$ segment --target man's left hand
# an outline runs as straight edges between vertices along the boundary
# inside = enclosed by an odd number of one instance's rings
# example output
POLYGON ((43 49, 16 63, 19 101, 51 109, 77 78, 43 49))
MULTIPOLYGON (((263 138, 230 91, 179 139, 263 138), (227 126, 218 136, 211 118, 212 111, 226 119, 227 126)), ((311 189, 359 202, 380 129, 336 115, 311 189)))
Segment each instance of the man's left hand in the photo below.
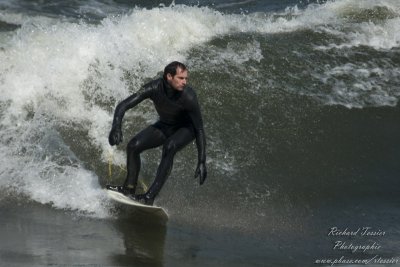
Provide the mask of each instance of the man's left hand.
POLYGON ((195 178, 199 177, 199 182, 201 186, 207 178, 207 169, 205 163, 198 163, 195 173, 195 178))

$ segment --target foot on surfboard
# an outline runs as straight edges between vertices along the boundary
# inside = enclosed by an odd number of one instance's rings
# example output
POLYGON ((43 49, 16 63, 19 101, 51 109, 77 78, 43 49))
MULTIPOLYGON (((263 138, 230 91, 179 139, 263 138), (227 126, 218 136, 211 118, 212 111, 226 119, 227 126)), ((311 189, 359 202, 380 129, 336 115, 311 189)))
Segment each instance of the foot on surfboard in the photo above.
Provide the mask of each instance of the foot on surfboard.
POLYGON ((139 194, 137 195, 130 195, 129 197, 133 200, 141 203, 147 205, 152 206, 154 201, 154 199, 149 197, 147 196, 149 195, 143 194, 139 194))
POLYGON ((106 189, 109 190, 124 194, 125 195, 130 196, 134 196, 135 190, 134 188, 128 188, 123 186, 117 185, 106 185, 106 189))

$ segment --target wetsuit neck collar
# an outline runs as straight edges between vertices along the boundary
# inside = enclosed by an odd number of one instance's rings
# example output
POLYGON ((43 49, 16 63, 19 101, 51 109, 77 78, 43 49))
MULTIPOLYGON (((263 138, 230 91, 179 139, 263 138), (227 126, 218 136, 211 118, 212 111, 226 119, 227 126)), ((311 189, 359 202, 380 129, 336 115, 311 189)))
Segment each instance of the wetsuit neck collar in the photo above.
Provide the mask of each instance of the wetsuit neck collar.
POLYGON ((164 89, 164 90, 168 98, 172 99, 175 98, 180 95, 181 92, 172 88, 168 82, 163 77, 164 89))

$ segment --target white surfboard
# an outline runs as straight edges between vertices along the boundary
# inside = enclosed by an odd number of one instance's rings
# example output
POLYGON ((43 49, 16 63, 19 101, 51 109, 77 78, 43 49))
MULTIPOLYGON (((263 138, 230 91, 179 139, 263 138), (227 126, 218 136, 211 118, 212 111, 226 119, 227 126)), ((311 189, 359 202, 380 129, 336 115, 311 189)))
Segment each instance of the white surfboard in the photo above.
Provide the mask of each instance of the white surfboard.
POLYGON ((135 201, 121 193, 115 191, 109 190, 106 189, 107 195, 112 199, 120 203, 121 203, 129 205, 134 206, 143 210, 158 212, 160 212, 168 216, 168 215, 165 210, 161 207, 157 206, 152 206, 143 204, 139 202, 135 201))

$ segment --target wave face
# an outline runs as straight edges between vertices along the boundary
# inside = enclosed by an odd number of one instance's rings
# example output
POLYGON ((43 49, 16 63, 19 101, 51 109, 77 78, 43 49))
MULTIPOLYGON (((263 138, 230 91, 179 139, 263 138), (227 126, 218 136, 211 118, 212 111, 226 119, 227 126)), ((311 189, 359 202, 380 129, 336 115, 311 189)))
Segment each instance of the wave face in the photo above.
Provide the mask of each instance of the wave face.
MULTIPOLYGON (((119 167, 125 164, 124 146, 133 134, 157 119, 151 103, 145 102, 126 114, 124 127, 125 143, 117 148, 110 148, 107 138, 116 104, 140 88, 143 83, 157 76, 167 63, 176 59, 187 63, 190 69, 190 82, 198 92, 207 131, 209 179, 202 188, 192 179, 196 157, 196 146, 190 146, 177 156, 173 172, 158 200, 182 220, 206 221, 245 229, 249 223, 278 212, 275 204, 293 205, 293 195, 305 196, 310 188, 333 186, 336 176, 319 183, 314 178, 322 173, 312 173, 296 189, 288 177, 295 178, 295 168, 300 168, 298 158, 304 158, 304 153, 325 153, 314 147, 316 140, 333 149, 329 139, 319 139, 321 131, 331 131, 328 136, 334 136, 334 130, 325 125, 326 119, 319 113, 330 107, 345 107, 343 115, 351 108, 364 109, 396 106, 400 93, 400 33, 400 1, 342 0, 302 6, 293 5, 266 9, 264 3, 254 7, 254 1, 230 2, 219 1, 213 6, 178 5, 147 7, 110 6, 94 1, 90 10, 79 1, 73 1, 82 13, 51 7, 29 12, 10 1, 0 4, 0 156, 4 159, 0 164, 0 186, 3 191, 62 209, 68 209, 98 217, 111 217, 113 208, 100 189, 106 182, 122 182, 125 174, 119 167), (107 173, 110 160, 114 164, 112 177, 107 173), (225 212, 210 215, 214 208, 225 212), (316 121, 322 121, 322 126, 316 126, 316 121), (248 7, 251 12, 240 12, 248 7), (63 10, 56 15, 53 10, 63 10), (182 211, 182 205, 189 207, 182 211)), ((161 152, 157 150, 143 154, 143 178, 146 183, 152 181, 161 152)), ((310 155, 310 162, 303 161, 307 168, 313 165, 310 155)), ((338 139, 334 145, 343 145, 338 139)))

